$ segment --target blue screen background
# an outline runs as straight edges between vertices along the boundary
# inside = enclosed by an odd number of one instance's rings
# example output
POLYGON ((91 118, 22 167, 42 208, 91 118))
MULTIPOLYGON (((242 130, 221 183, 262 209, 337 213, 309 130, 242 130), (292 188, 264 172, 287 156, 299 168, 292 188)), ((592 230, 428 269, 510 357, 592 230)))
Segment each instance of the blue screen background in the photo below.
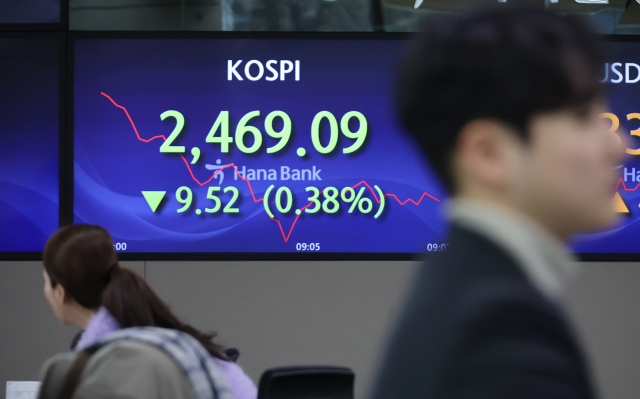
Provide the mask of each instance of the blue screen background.
MULTIPOLYGON (((233 40, 80 39, 75 42, 75 175, 74 208, 75 222, 99 224, 109 229, 116 242, 126 243, 126 252, 296 252, 296 243, 320 243, 320 252, 385 253, 413 253, 422 251, 428 243, 443 243, 446 228, 443 217, 444 193, 411 140, 400 129, 393 115, 393 88, 397 65, 406 43, 394 40, 233 40), (212 204, 206 198, 207 186, 220 185, 218 179, 201 187, 214 173, 204 167, 219 160, 222 165, 279 170, 283 166, 301 169, 320 169, 321 181, 250 181, 252 191, 260 199, 272 183, 277 187, 288 186, 294 194, 294 210, 307 205, 306 186, 346 188, 364 180, 371 186, 378 185, 386 195, 394 194, 400 201, 415 200, 404 204, 387 195, 384 213, 376 220, 371 214, 348 213, 349 204, 342 203, 339 213, 302 214, 297 220, 293 211, 286 215, 275 213, 278 223, 268 217, 261 202, 253 202, 249 185, 226 168, 222 187, 234 185, 241 195, 238 215, 194 213, 212 204), (337 118, 354 109, 364 114, 370 126, 366 144, 354 154, 341 153, 354 142, 341 135, 336 151, 326 156, 314 151, 309 132, 313 118, 320 111, 331 111, 337 118), (221 110, 230 111, 231 135, 243 114, 259 109, 261 115, 250 123, 263 131, 264 145, 256 154, 246 155, 232 145, 230 153, 222 154, 219 145, 207 144, 204 140, 221 110), (300 82, 290 73, 284 81, 227 81, 227 60, 244 60, 239 73, 247 61, 256 59, 264 64, 269 60, 300 60, 300 82), (189 167, 178 154, 159 153, 162 138, 145 143, 137 138, 134 126, 144 141, 158 135, 168 136, 176 125, 172 117, 162 121, 159 114, 172 109, 183 113, 187 124, 174 145, 185 145, 189 162, 191 147, 201 148, 201 160, 189 167), (293 123, 293 137, 285 149, 273 155, 264 150, 278 142, 264 133, 264 117, 275 109, 287 112, 293 123), (193 190, 194 204, 187 212, 177 214, 176 190, 183 185, 193 190), (141 191, 167 191, 167 195, 155 214, 142 196, 141 191), (308 150, 305 158, 295 155, 298 147, 308 150)), ((225 203, 231 196, 219 193, 225 203)), ((364 197, 375 199, 368 189, 364 197)))
POLYGON ((38 252, 42 250, 47 239, 58 227, 59 213, 59 150, 59 41, 55 39, 0 38, 0 127, 0 244, 0 252, 38 252))

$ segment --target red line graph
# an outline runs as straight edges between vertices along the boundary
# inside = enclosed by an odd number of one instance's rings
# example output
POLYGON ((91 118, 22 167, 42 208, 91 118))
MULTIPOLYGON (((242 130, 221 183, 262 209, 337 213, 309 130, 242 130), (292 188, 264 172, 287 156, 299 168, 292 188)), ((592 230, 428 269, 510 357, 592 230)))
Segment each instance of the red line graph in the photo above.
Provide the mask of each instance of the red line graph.
POLYGON ((621 180, 620 178, 616 187, 615 190, 617 192, 621 185, 623 189, 623 190, 627 192, 637 191, 640 187, 640 183, 633 188, 628 188, 625 183, 625 182, 621 177, 621 180))
MULTIPOLYGON (((263 202, 265 198, 257 198, 252 187, 251 182, 242 175, 234 163, 227 164, 218 169, 206 180, 202 182, 196 177, 187 159, 182 154, 181 157, 193 181, 201 187, 211 182, 219 173, 228 168, 232 168, 237 176, 247 184, 249 190, 254 203, 263 202)), ((158 139, 166 140, 165 135, 157 135, 147 139, 142 138, 127 108, 115 102, 108 94, 101 92, 100 94, 106 98, 116 107, 122 110, 125 114, 130 123, 132 128, 135 133, 138 140, 145 143, 158 139)), ((417 201, 411 198, 404 200, 400 200, 396 194, 387 193, 383 196, 395 199, 401 206, 405 206, 409 202, 416 206, 420 205, 424 198, 428 198, 439 203, 440 199, 424 191, 421 196, 417 201)), ((296 216, 287 233, 279 219, 268 217, 273 221, 277 223, 283 238, 285 242, 288 242, 295 227, 301 215, 296 216)), ((381 199, 376 194, 373 188, 364 180, 350 187, 354 189, 360 186, 365 186, 370 192, 376 202, 380 205, 381 199)), ((310 202, 299 210, 303 211, 311 206, 314 202, 310 202)), ((640 183, 636 188, 640 187, 640 183)))

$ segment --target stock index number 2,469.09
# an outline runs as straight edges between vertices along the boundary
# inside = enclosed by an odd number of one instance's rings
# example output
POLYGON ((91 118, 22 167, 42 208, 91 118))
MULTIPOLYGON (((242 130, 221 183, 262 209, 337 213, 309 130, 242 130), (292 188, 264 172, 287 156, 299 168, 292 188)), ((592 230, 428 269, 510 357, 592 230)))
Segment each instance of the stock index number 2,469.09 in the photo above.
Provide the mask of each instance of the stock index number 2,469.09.
MULTIPOLYGON (((338 117, 328 111, 320 111, 314 116, 310 128, 311 139, 314 149, 320 154, 326 155, 331 153, 336 149, 340 133, 354 142, 349 146, 341 150, 345 154, 354 153, 362 147, 366 140, 368 132, 368 123, 366 117, 359 111, 350 111, 341 116, 338 124, 338 117), (321 140, 321 127, 324 122, 328 125, 328 139, 321 140)), ((263 132, 257 127, 251 124, 253 119, 260 117, 261 112, 256 110, 247 113, 241 117, 236 127, 234 137, 230 135, 231 127, 229 111, 220 111, 213 125, 205 139, 206 143, 220 145, 220 153, 228 153, 233 143, 242 153, 253 154, 260 150, 263 144, 263 132)), ((264 130, 269 137, 278 140, 274 145, 265 149, 268 154, 276 153, 284 149, 292 137, 293 127, 292 120, 288 114, 279 110, 268 113, 264 119, 264 130)), ((160 153, 177 153, 182 154, 186 152, 186 147, 173 144, 183 130, 185 123, 185 117, 178 110, 169 110, 159 115, 161 119, 173 118, 176 122, 175 128, 160 147, 160 153)))

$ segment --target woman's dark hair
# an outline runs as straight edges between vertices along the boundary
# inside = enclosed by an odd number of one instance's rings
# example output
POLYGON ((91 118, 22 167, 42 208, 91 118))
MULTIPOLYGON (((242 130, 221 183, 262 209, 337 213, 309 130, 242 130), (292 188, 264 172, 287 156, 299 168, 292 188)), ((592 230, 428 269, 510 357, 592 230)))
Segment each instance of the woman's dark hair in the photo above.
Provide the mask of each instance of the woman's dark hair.
POLYGON ((90 225, 74 225, 61 228, 49 238, 44 250, 43 257, 44 267, 51 281, 52 288, 60 283, 71 297, 82 306, 89 309, 94 309, 104 306, 118 322, 122 328, 141 326, 153 326, 178 330, 189 334, 199 341, 212 356, 225 360, 229 360, 224 351, 223 347, 213 342, 216 333, 203 333, 191 326, 180 321, 172 312, 167 304, 162 301, 141 276, 131 270, 120 267, 110 234, 102 227, 90 225))
POLYGON ((436 21, 418 39, 402 65, 397 94, 397 106, 402 123, 417 141, 444 184, 453 193, 456 189, 451 166, 451 159, 460 130, 471 121, 478 119, 496 120, 512 127, 525 141, 528 137, 529 124, 533 116, 543 113, 572 109, 582 111, 603 95, 603 87, 598 81, 602 74, 604 61, 599 42, 585 21, 572 16, 562 16, 540 9, 502 7, 476 11, 459 18, 436 21))

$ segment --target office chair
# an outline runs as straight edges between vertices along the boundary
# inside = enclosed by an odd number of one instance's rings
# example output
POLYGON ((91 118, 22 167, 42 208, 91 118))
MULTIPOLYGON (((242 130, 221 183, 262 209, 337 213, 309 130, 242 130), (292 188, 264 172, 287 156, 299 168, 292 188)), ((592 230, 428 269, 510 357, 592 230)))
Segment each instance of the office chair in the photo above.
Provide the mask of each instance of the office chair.
POLYGON ((355 375, 351 369, 342 367, 320 366, 292 366, 268 369, 261 376, 258 392, 258 399, 353 399, 353 390, 355 375))

